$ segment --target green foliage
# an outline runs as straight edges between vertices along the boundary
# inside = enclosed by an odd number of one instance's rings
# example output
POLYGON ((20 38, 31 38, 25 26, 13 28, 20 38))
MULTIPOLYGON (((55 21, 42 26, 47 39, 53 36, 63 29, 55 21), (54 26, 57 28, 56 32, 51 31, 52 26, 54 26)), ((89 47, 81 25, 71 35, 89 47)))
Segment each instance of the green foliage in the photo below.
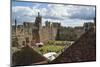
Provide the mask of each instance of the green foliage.
POLYGON ((48 45, 54 45, 55 41, 53 40, 49 40, 47 44, 48 45))
POLYGON ((46 45, 58 45, 62 46, 66 44, 64 43, 67 41, 61 41, 49 40, 46 45))
POLYGON ((45 46, 38 48, 38 51, 43 54, 50 52, 54 52, 58 53, 60 51, 65 47, 63 46, 51 45, 45 45, 45 46))

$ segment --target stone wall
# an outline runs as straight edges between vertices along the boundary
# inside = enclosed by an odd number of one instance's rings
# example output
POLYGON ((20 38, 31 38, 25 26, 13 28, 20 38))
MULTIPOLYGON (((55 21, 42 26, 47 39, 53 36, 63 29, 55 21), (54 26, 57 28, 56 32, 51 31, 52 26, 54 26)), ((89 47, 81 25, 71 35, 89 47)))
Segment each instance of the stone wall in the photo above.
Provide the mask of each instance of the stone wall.
MULTIPOLYGON (((51 24, 50 26, 46 25, 48 26, 42 26, 41 29, 40 27, 38 31, 37 27, 34 25, 36 24, 25 22, 24 21, 23 25, 18 25, 16 29, 16 31, 15 33, 15 29, 12 29, 12 38, 13 38, 17 37, 18 39, 19 46, 20 45, 22 45, 22 42, 26 40, 24 39, 28 37, 30 41, 34 40, 37 42, 35 43, 41 42, 45 43, 49 41, 47 40, 55 40, 56 39, 57 31, 58 27, 55 27, 55 26, 51 24)), ((14 27, 13 25, 12 28, 14 28, 14 27)), ((56 24, 57 24, 57 23, 56 22, 56 24)))
POLYGON ((64 50, 65 51, 61 53, 56 59, 51 62, 52 63, 66 63, 81 62, 96 61, 96 30, 95 32, 93 28, 90 29, 86 32, 74 43, 68 48, 64 50))

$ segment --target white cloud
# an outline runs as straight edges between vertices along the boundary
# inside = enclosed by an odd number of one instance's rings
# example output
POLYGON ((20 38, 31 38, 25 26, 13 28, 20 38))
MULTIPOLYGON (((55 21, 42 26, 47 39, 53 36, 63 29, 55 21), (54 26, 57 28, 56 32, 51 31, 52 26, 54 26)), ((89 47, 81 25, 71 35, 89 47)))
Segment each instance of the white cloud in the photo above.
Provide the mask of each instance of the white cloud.
POLYGON ((34 22, 34 19, 37 15, 38 10, 34 10, 33 12, 33 9, 29 7, 19 6, 16 6, 12 7, 12 15, 13 19, 12 20, 16 18, 16 20, 17 18, 20 24, 24 22, 34 22))
POLYGON ((79 24, 81 25, 81 21, 84 20, 92 20, 93 17, 95 17, 95 7, 90 6, 86 6, 72 5, 67 5, 53 4, 48 4, 44 6, 46 7, 41 7, 45 5, 44 4, 35 4, 33 7, 27 6, 28 7, 24 6, 13 6, 12 9, 12 14, 14 18, 14 16, 16 17, 21 21, 22 19, 22 23, 24 21, 33 21, 33 23, 35 18, 37 15, 39 11, 40 13, 41 14, 43 19, 43 24, 46 20, 53 21, 57 22, 55 21, 62 22, 63 25, 67 25, 68 27, 67 22, 70 26, 71 23, 72 25, 76 23, 76 25, 80 25, 79 24))
POLYGON ((69 18, 76 19, 91 20, 95 17, 95 7, 91 6, 72 6, 71 9, 68 10, 69 15, 70 14, 69 18))
POLYGON ((13 12, 20 15, 21 13, 21 15, 25 15, 32 16, 33 12, 33 10, 29 7, 19 6, 16 6, 12 7, 13 12))

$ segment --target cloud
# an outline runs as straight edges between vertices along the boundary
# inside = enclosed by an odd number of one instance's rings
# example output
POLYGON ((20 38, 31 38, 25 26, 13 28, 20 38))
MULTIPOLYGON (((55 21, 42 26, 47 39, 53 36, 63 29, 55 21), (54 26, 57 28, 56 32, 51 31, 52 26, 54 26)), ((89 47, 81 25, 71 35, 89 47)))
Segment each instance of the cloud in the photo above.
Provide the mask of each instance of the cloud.
POLYGON ((23 23, 25 21, 30 22, 34 22, 35 17, 36 17, 39 11, 43 19, 43 23, 45 22, 44 20, 54 21, 58 21, 63 23, 63 26, 65 22, 65 24, 69 23, 69 25, 72 24, 72 25, 76 23, 74 22, 79 22, 79 23, 83 20, 88 20, 86 21, 90 20, 94 20, 93 19, 95 16, 95 7, 91 6, 86 6, 72 5, 67 5, 53 4, 47 4, 33 3, 35 5, 31 6, 27 6, 26 5, 24 6, 25 5, 21 6, 16 5, 18 6, 13 6, 12 9, 12 15, 13 19, 14 17, 18 19, 18 21, 21 21, 18 23, 23 23))
POLYGON ((66 11, 66 6, 62 5, 54 4, 50 4, 49 6, 48 4, 49 12, 50 17, 51 16, 55 16, 55 17, 64 19, 65 18, 63 17, 68 15, 66 11))
POLYGON ((12 12, 16 15, 21 16, 19 15, 24 16, 33 16, 34 14, 33 10, 29 7, 19 6, 14 6, 16 7, 12 7, 12 12))
POLYGON ((38 10, 33 11, 32 8, 28 7, 20 6, 16 6, 12 7, 12 15, 13 19, 17 19, 18 20, 20 24, 24 22, 34 22, 34 18, 38 15, 36 15, 38 11, 38 10))
POLYGON ((73 8, 69 10, 68 13, 70 14, 69 18, 74 19, 78 19, 89 20, 93 20, 95 17, 95 7, 91 6, 74 6, 70 8, 73 8))
POLYGON ((92 20, 95 16, 95 7, 91 6, 86 6, 72 5, 66 5, 52 4, 47 4, 45 9, 45 7, 42 8, 40 7, 44 5, 42 4, 43 5, 38 5, 38 7, 32 10, 37 10, 41 13, 44 18, 48 19, 52 18, 50 19, 57 19, 55 20, 59 19, 57 20, 63 20, 68 18, 73 19, 77 19, 88 20, 92 20))

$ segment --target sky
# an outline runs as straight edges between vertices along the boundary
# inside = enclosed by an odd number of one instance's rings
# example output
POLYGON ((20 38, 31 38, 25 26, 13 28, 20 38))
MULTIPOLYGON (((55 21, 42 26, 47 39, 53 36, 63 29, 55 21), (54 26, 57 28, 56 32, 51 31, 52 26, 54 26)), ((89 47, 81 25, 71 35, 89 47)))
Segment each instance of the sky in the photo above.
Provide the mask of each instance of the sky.
POLYGON ((76 5, 62 4, 58 4, 44 3, 28 2, 20 2, 13 0, 12 3, 12 24, 14 24, 14 20, 16 19, 18 24, 22 24, 24 22, 34 22, 36 17, 38 14, 39 11, 40 13, 40 14, 42 17, 42 21, 43 25, 45 25, 45 21, 48 21, 61 23, 62 26, 69 26, 73 27, 78 26, 83 26, 84 22, 93 22, 93 20, 95 17, 95 6, 88 6, 76 5))

